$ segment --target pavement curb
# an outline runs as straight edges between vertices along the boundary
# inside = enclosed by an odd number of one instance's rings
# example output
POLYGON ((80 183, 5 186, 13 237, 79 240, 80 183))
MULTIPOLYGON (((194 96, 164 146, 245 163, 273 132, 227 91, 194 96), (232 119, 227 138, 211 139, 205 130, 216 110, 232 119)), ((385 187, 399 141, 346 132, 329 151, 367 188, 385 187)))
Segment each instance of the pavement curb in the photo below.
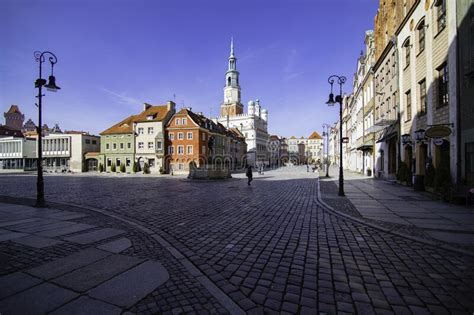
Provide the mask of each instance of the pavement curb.
MULTIPOLYGON (((225 293, 220 288, 215 285, 213 281, 209 278, 177 249, 173 246, 164 238, 157 233, 168 234, 160 230, 158 233, 151 230, 145 227, 140 224, 112 213, 107 210, 72 203, 66 204, 58 202, 52 202, 45 208, 50 208, 54 209, 54 205, 72 206, 77 208, 96 212, 115 219, 130 225, 151 237, 158 242, 176 259, 180 262, 183 267, 206 289, 230 314, 242 315, 247 313, 225 293)), ((32 199, 26 198, 13 198, 6 196, 0 196, 0 202, 15 204, 20 204, 13 201, 22 201, 19 203, 28 205, 32 199)))
POLYGON ((323 201, 321 197, 320 186, 320 179, 318 175, 317 182, 317 201, 321 204, 323 209, 335 215, 358 223, 393 235, 421 243, 438 248, 440 248, 458 253, 459 254, 466 255, 474 257, 474 252, 461 249, 439 242, 430 241, 425 239, 421 238, 400 233, 380 226, 352 216, 337 210, 336 210, 323 201))

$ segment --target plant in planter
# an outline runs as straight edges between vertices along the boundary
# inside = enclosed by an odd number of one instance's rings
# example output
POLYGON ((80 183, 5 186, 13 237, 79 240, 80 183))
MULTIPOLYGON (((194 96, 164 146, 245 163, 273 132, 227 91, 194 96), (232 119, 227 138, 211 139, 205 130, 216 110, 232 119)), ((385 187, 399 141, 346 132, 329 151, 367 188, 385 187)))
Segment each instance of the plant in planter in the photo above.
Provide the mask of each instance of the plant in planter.
POLYGON ((367 176, 372 176, 372 171, 370 167, 368 167, 367 170, 367 176))
POLYGON ((99 163, 99 165, 98 169, 101 174, 104 170, 104 167, 102 163, 99 163))
POLYGON ((450 188, 452 184, 451 173, 450 174, 449 164, 443 163, 438 167, 435 177, 434 182, 434 189, 436 193, 440 195, 443 199, 447 197, 450 188))
POLYGON ((143 173, 146 174, 150 174, 150 169, 148 163, 145 163, 143 169, 143 173))
POLYGON ((132 168, 133 173, 137 173, 138 171, 138 166, 136 162, 134 160, 132 168))
POLYGON ((401 162, 396 176, 397 180, 408 185, 410 183, 411 183, 410 175, 410 171, 406 163, 405 162, 401 162))
POLYGON ((115 163, 112 163, 111 166, 111 172, 116 172, 116 167, 115 163))
POLYGON ((126 171, 126 169, 125 164, 121 163, 119 168, 121 173, 125 173, 126 171))
POLYGON ((163 167, 160 167, 159 169, 159 173, 162 174, 164 174, 164 170, 163 167))
POLYGON ((436 174, 436 170, 431 162, 428 166, 426 172, 424 179, 424 183, 425 187, 426 190, 432 192, 434 191, 435 181, 436 174))

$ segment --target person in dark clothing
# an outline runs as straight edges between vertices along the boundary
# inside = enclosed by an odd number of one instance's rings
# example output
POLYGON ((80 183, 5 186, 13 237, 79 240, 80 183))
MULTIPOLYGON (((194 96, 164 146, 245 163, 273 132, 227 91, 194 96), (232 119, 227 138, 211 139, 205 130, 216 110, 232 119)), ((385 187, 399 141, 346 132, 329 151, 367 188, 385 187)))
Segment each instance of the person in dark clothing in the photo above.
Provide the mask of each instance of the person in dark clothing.
POLYGON ((253 167, 249 165, 248 167, 247 165, 246 177, 247 175, 248 181, 248 185, 250 185, 250 184, 253 179, 252 168, 253 167))

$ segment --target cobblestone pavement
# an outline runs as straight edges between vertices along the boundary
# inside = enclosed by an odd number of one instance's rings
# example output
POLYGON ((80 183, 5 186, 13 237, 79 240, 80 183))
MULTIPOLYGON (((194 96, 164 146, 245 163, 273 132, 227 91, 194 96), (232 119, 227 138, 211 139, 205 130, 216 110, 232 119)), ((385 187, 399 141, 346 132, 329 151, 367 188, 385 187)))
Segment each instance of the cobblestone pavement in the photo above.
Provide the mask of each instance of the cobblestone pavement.
MULTIPOLYGON (((317 200, 317 174, 307 173, 305 168, 285 168, 260 175, 255 174, 252 186, 248 187, 242 173, 225 182, 188 181, 181 178, 147 178, 67 176, 45 176, 46 200, 98 208, 140 224, 167 240, 174 249, 186 257, 230 298, 248 313, 308 314, 323 313, 394 314, 454 313, 471 314, 474 310, 474 259, 469 256, 431 246, 373 228, 333 214, 325 210, 317 200)), ((0 195, 33 198, 35 189, 35 176, 2 176, 0 180, 0 195)), ((177 279, 174 285, 181 291, 187 284, 177 279)), ((150 249, 149 255, 165 255, 150 249)), ((150 310, 158 302, 150 300, 150 310)), ((183 295, 176 291, 171 292, 176 297, 183 295)), ((169 271, 172 278, 175 271, 169 271)))

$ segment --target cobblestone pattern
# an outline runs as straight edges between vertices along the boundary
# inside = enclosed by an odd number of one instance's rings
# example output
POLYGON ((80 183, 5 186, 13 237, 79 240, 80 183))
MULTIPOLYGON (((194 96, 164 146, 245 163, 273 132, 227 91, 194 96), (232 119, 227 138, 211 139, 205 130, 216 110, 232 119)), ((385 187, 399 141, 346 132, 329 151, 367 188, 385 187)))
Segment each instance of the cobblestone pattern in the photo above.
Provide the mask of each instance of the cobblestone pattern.
MULTIPOLYGON (((108 227, 124 230, 128 234, 123 234, 94 243, 97 246, 124 237, 130 238, 132 246, 120 254, 142 258, 159 260, 170 274, 170 279, 164 284, 130 309, 132 312, 144 314, 226 314, 226 310, 219 304, 217 300, 208 293, 206 289, 189 274, 180 263, 175 260, 158 242, 141 232, 137 232, 124 223, 93 211, 77 207, 50 203, 51 208, 84 213, 90 215, 83 218, 71 220, 76 222, 90 224, 98 227, 87 231, 108 227)), ((41 249, 37 249, 12 242, 0 242, 0 275, 29 269, 53 260, 64 257, 90 246, 65 242, 61 244, 41 249)), ((67 235, 70 236, 83 233, 83 231, 67 235)), ((11 199, 7 201, 26 203, 11 199)))
MULTIPOLYGON (((360 214, 348 198, 342 198, 337 196, 338 190, 337 184, 333 181, 328 181, 320 180, 320 185, 322 200, 334 209, 357 218, 363 218, 360 214)), ((466 245, 450 243, 435 239, 425 233, 422 229, 412 225, 405 225, 367 218, 362 219, 367 222, 374 224, 398 233, 424 239, 436 243, 443 243, 449 246, 473 252, 473 247, 466 245)))
MULTIPOLYGON (((472 297, 474 290, 473 258, 426 245, 379 231, 325 212, 316 201, 316 178, 296 178, 290 174, 282 174, 277 178, 258 176, 250 188, 244 180, 218 183, 194 183, 170 179, 150 178, 121 179, 76 177, 46 177, 46 199, 101 207, 140 223, 153 230, 157 231, 184 254, 225 292, 245 310, 258 313, 293 314, 297 312, 313 314, 317 311, 330 313, 389 314, 447 313, 451 312, 468 314, 474 311, 472 297), (60 193, 66 190, 73 193, 60 193)), ((35 178, 20 177, 5 179, 0 177, 1 194, 30 197, 35 178)))

